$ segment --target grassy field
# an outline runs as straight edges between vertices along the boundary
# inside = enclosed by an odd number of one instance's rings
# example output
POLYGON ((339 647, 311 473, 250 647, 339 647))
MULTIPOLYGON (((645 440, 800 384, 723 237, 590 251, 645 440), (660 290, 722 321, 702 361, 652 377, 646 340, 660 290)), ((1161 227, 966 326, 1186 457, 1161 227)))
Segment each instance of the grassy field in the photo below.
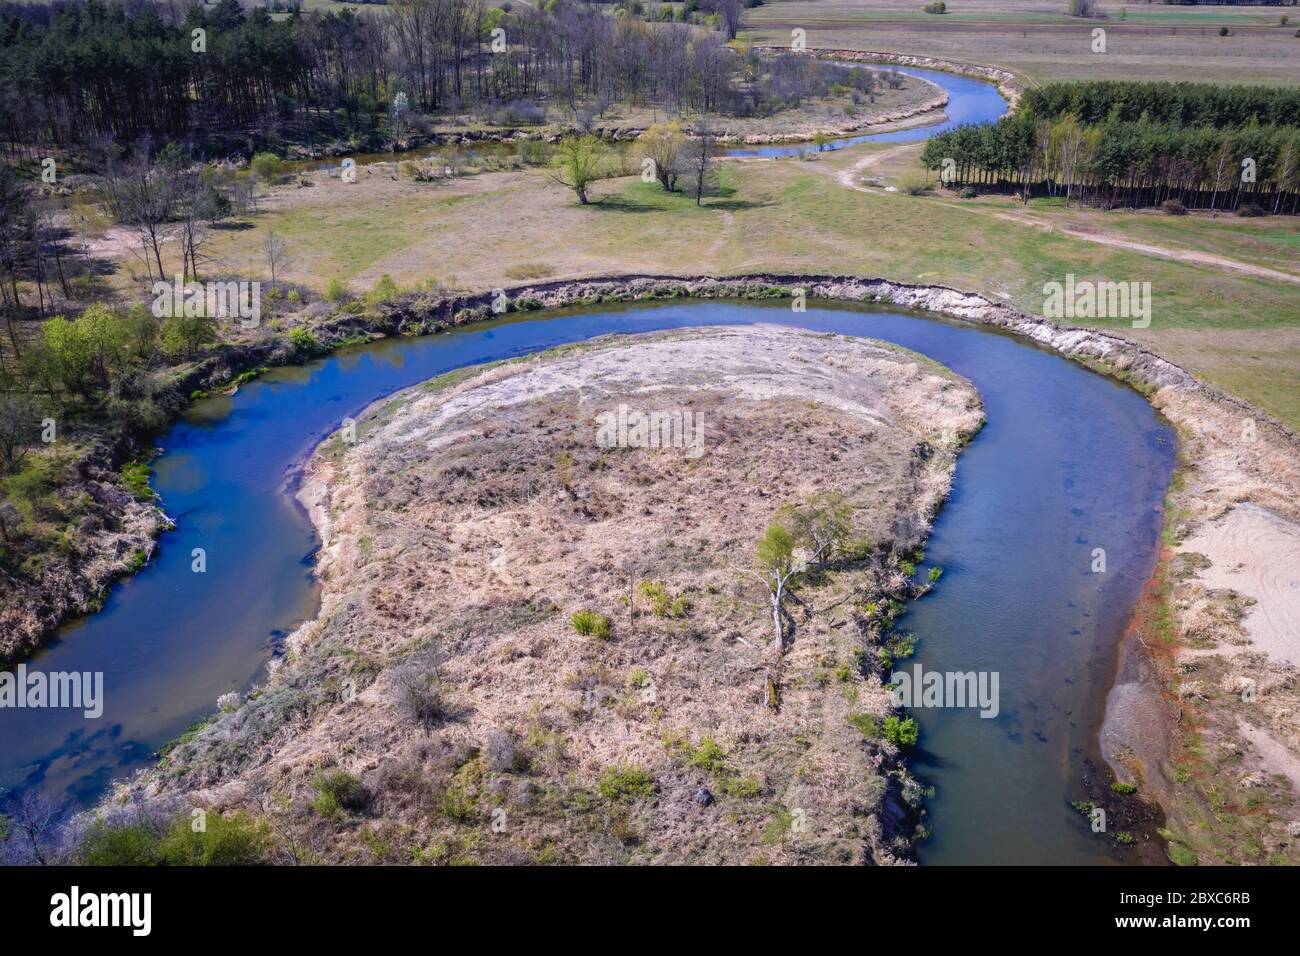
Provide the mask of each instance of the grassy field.
MULTIPOLYGON (((266 277, 261 249, 266 231, 273 230, 287 242, 289 259, 280 276, 320 291, 334 277, 363 292, 385 272, 406 288, 434 281, 478 291, 534 279, 632 272, 718 274, 760 271, 837 272, 948 285, 987 294, 1032 313, 1042 313, 1044 284, 1073 273, 1077 279, 1151 282, 1153 307, 1151 328, 1138 331, 1122 320, 1103 321, 1300 429, 1300 389, 1279 386, 1300 383, 1300 283, 1261 278, 1228 267, 1178 259, 1178 254, 1202 251, 1250 266, 1267 265, 1300 277, 1292 252, 1300 239, 1294 219, 1166 217, 1146 213, 1098 212, 1038 203, 1025 210, 1008 197, 955 198, 847 188, 840 174, 856 176, 849 167, 880 156, 885 160, 869 171, 887 181, 915 174, 916 146, 872 146, 824 154, 819 159, 725 163, 722 191, 699 208, 683 194, 668 194, 631 176, 598 183, 593 204, 583 208, 542 170, 483 174, 443 184, 419 184, 398 177, 391 164, 363 167, 354 186, 316 173, 313 187, 280 186, 267 195, 247 228, 215 231, 205 248, 213 272, 266 277), (1156 245, 1167 254, 1155 255, 1080 238, 1069 229, 1156 245)), ((127 260, 117 277, 124 290, 146 286, 127 260)))
POLYGON ((808 46, 931 55, 1013 70, 1030 82, 1103 78, 1132 79, 1189 79, 1207 81, 1276 84, 1300 82, 1300 11, 1276 7, 1183 7, 1154 4, 1104 3, 1099 7, 1105 18, 1087 20, 1065 16, 1066 1, 952 0, 947 15, 925 15, 917 4, 860 0, 773 0, 746 12, 742 39, 763 44, 788 44, 792 28, 806 29, 808 46), (1099 27, 1106 31, 1106 53, 1092 53, 1092 31, 1099 27), (1233 31, 1231 36, 1218 36, 1223 25, 1233 31), (1279 26, 1280 16, 1289 16, 1288 26, 1279 26))

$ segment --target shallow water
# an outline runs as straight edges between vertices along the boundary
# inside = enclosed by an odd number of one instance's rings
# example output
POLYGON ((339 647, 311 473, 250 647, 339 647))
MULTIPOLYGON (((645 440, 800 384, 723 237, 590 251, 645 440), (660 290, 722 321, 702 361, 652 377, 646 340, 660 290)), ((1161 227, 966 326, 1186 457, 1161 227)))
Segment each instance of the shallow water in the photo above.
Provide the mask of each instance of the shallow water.
POLYGON ((961 457, 951 499, 936 524, 926 560, 946 568, 937 590, 914 607, 899 624, 920 637, 916 659, 927 669, 999 671, 1002 714, 988 721, 969 711, 921 710, 922 742, 913 764, 938 791, 930 806, 935 837, 922 847, 923 862, 1107 862, 1111 856, 1067 804, 1079 796, 1078 769, 1093 747, 1118 639, 1155 560, 1162 499, 1174 461, 1173 436, 1139 394, 1055 355, 995 332, 917 315, 826 306, 795 315, 783 304, 688 303, 555 313, 553 317, 504 321, 424 338, 385 341, 270 374, 229 396, 204 400, 162 437, 154 484, 178 528, 163 537, 158 557, 141 574, 117 587, 102 612, 69 628, 30 664, 43 670, 104 671, 105 715, 94 722, 70 711, 0 710, 0 769, 7 784, 39 785, 89 803, 114 779, 148 764, 157 747, 212 711, 220 693, 249 688, 293 625, 313 614, 318 592, 311 578, 312 527, 290 493, 295 470, 319 441, 379 396, 448 370, 608 333, 762 321, 885 339, 924 353, 973 380, 985 402, 989 423, 961 457), (1092 548, 1106 548, 1109 573, 1090 574, 1092 548), (207 573, 191 571, 191 550, 206 549, 207 573))

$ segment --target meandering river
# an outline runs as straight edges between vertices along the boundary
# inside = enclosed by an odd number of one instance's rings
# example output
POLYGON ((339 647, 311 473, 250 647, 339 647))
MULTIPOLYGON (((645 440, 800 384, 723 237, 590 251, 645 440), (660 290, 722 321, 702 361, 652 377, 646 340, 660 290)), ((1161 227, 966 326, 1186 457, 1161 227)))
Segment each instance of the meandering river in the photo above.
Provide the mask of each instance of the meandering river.
MULTIPOLYGON (((318 442, 376 398, 448 370, 613 332, 632 333, 675 327, 770 322, 884 339, 921 352, 971 379, 984 399, 989 423, 960 458, 952 496, 935 526, 926 561, 946 568, 938 589, 911 609, 900 623, 920 638, 916 659, 925 669, 999 672, 1002 713, 990 721, 969 710, 921 710, 922 744, 912 760, 919 776, 937 789, 929 808, 934 835, 920 850, 927 863, 1100 863, 1114 860, 1106 842, 1092 835, 1067 803, 1082 796, 1079 770, 1096 752, 1096 738, 1121 634, 1156 558, 1162 500, 1174 463, 1174 438, 1139 394, 1053 354, 994 331, 924 316, 860 307, 820 307, 798 315, 779 303, 684 302, 679 304, 573 311, 494 322, 418 339, 388 340, 269 374, 235 393, 202 400, 161 437, 153 484, 178 527, 163 537, 158 555, 139 575, 115 587, 102 612, 67 626, 28 666, 45 671, 104 672, 105 703, 99 720, 62 710, 0 710, 0 787, 38 786, 88 805, 119 778, 149 764, 161 745, 213 711, 218 695, 254 685, 292 627, 313 615, 319 595, 311 573, 315 533, 292 493, 298 468, 318 442), (1106 549, 1107 572, 1092 573, 1094 548, 1106 549), (207 570, 196 574, 192 554, 202 548, 207 570)), ((907 69, 949 88, 951 123, 996 117, 1006 105, 988 83, 907 69)), ((844 140, 922 138, 937 127, 844 140)), ((753 155, 782 155, 780 146, 753 155)))

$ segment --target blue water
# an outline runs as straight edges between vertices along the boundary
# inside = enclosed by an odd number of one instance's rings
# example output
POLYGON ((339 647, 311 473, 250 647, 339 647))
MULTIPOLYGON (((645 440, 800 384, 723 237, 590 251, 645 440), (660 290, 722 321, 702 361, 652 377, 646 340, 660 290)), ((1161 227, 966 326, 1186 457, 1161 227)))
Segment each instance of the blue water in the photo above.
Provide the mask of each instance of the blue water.
POLYGON ((1174 461, 1173 437, 1140 395, 1050 353, 995 332, 919 316, 852 308, 817 308, 796 316, 785 305, 688 302, 503 322, 418 339, 390 340, 270 374, 230 396, 202 401, 162 438, 154 485, 178 527, 163 537, 157 561, 115 590, 102 613, 70 628, 32 663, 44 670, 104 671, 107 707, 97 722, 67 711, 0 711, 0 765, 9 784, 39 784, 90 802, 114 779, 145 765, 160 745, 212 710, 220 693, 250 687, 286 632, 313 613, 317 595, 310 575, 313 529, 289 494, 295 470, 318 442, 377 397, 449 370, 609 333, 761 321, 887 339, 930 356, 974 381, 985 403, 989 423, 961 457, 952 498, 936 524, 927 559, 947 569, 938 588, 901 621, 920 637, 917 659, 925 668, 1000 671, 1003 715, 987 721, 968 711, 924 711, 917 770, 938 792, 930 807, 935 836, 921 851, 925 862, 1104 862, 1110 857, 1066 803, 1079 795, 1078 764, 1092 749, 1119 636, 1153 565, 1159 530, 1159 507, 1174 461), (1090 574, 1091 548, 1106 547, 1110 573, 1090 574), (191 571, 193 548, 206 549, 207 572, 191 571))
MULTIPOLYGON (((867 142, 911 142, 923 140, 936 133, 967 123, 992 122, 1005 115, 1008 109, 1007 101, 992 84, 939 71, 900 67, 881 67, 929 81, 941 86, 949 93, 949 102, 944 111, 949 118, 943 123, 891 132, 851 136, 830 141, 824 148, 829 151, 867 142)), ((797 155, 811 148, 805 144, 729 150, 723 155, 742 158, 755 157, 774 158, 797 155)))

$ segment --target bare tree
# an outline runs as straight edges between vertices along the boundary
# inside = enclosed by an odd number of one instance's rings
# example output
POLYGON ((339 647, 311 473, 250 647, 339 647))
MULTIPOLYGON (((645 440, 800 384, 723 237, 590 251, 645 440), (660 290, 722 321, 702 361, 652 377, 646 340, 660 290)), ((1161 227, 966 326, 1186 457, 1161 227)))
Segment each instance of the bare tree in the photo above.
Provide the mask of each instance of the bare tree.
POLYGON ((705 194, 717 188, 718 182, 715 161, 717 153, 717 132, 705 116, 692 129, 693 136, 686 146, 687 163, 689 168, 691 188, 694 194, 697 206, 702 204, 702 200, 705 194))
POLYGON ((0 474, 16 472, 38 436, 37 410, 31 400, 22 395, 6 395, 0 398, 0 474))
POLYGON ((287 247, 285 242, 273 231, 268 231, 263 241, 263 250, 270 272, 272 288, 276 286, 277 278, 277 269, 282 268, 289 261, 286 253, 287 247))
POLYGON ((652 172, 665 191, 672 192, 676 190, 681 171, 686 140, 680 126, 675 123, 652 124, 638 139, 637 144, 641 150, 643 157, 652 164, 652 172))
MULTIPOLYGON (((11 540, 11 533, 16 532, 22 520, 21 514, 13 503, 7 500, 0 499, 0 540, 8 544, 11 540)), ((0 834, 0 842, 3 842, 3 838, 0 834)))
POLYGON ((145 254, 146 269, 152 274, 149 259, 151 254, 161 280, 165 280, 166 276, 161 257, 161 246, 166 237, 173 206, 169 178, 155 171, 148 160, 146 148, 142 147, 126 164, 110 164, 105 179, 109 193, 110 207, 119 221, 135 229, 145 254))
POLYGON ((68 809, 67 799, 54 799, 37 789, 28 789, 19 795, 9 798, 4 807, 4 813, 10 822, 9 831, 4 846, 6 862, 45 865, 57 863, 59 826, 68 809))

